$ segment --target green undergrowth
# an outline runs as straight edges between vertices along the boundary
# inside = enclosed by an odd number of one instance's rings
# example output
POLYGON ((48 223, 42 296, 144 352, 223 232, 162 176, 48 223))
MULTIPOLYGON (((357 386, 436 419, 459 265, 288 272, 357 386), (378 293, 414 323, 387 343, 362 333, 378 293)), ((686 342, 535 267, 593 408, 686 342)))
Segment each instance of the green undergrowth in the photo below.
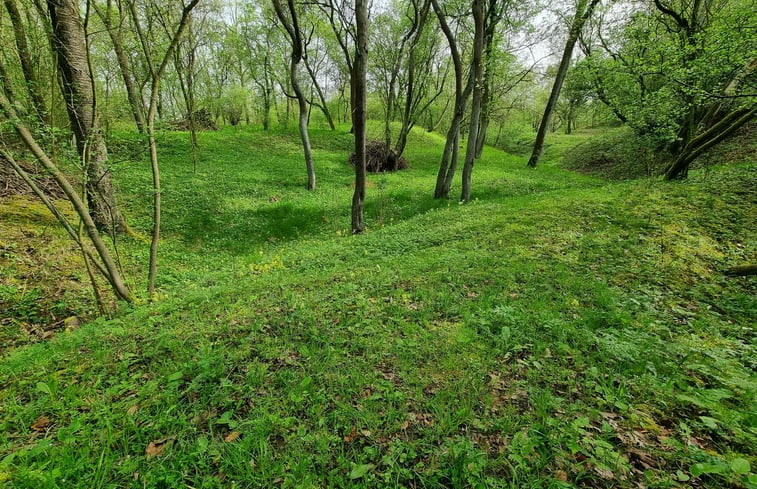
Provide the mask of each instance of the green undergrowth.
MULTIPOLYGON (((368 234, 349 236, 347 211, 351 192, 348 133, 313 132, 320 183, 315 193, 304 190, 304 170, 294 133, 283 131, 266 136, 243 128, 203 134, 200 172, 193 176, 183 133, 166 133, 161 142, 165 188, 165 232, 159 303, 135 305, 113 320, 99 319, 45 342, 13 350, 0 360, 0 482, 12 487, 515 487, 755 487, 756 421, 754 328, 757 305, 754 279, 723 277, 723 268, 755 260, 756 166, 750 163, 692 172, 690 180, 669 184, 652 179, 615 183, 561 169, 558 140, 538 170, 525 169, 525 161, 488 148, 474 173, 474 203, 438 202, 429 197, 443 140, 434 134, 415 133, 409 149, 410 171, 369 177, 367 212, 368 234)), ((134 228, 141 233, 149 231, 149 168, 142 157, 120 162, 119 182, 134 228)), ((133 264, 144 257, 144 243, 124 242, 121 253, 133 264)), ((124 134, 124 155, 134 136, 124 134)))

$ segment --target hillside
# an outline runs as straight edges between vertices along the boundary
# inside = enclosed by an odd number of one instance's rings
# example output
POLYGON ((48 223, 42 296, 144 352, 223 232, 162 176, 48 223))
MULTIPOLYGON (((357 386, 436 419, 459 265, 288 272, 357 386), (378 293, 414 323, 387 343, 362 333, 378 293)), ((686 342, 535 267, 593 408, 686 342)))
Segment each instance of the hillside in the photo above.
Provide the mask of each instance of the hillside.
MULTIPOLYGON (((757 166, 749 161, 693 171, 687 181, 672 184, 646 179, 615 182, 564 170, 560 165, 562 152, 581 138, 575 135, 548 148, 545 162, 532 171, 523 159, 487 147, 474 172, 474 203, 435 201, 430 196, 443 141, 434 134, 415 131, 408 149, 409 171, 369 177, 366 217, 368 234, 349 236, 348 208, 353 175, 347 161, 351 139, 346 130, 312 132, 319 186, 312 194, 304 190, 304 167, 295 133, 228 128, 202 135, 200 172, 193 176, 185 133, 165 133, 160 142, 165 191, 165 239, 161 246, 160 301, 123 310, 114 319, 98 319, 33 345, 17 331, 4 334, 19 341, 0 361, 0 482, 15 487, 756 487, 755 374, 754 324, 757 320, 757 288, 753 278, 724 278, 722 269, 757 259, 757 166)), ((133 134, 123 132, 116 147, 114 171, 131 224, 143 236, 149 231, 149 168, 133 134)), ((142 292, 147 245, 135 238, 118 245, 132 284, 142 292)), ((0 201, 3 216, 13 216, 19 201, 0 201)))

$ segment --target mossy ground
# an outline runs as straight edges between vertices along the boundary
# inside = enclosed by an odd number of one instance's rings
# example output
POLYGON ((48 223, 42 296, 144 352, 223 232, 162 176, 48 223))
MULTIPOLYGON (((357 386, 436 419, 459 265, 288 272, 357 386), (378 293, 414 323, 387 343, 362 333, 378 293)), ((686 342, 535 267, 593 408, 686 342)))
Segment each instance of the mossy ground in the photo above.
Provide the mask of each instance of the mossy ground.
MULTIPOLYGON (((676 184, 644 179, 619 183, 563 170, 558 163, 565 148, 581 135, 552 145, 538 170, 525 169, 525 159, 487 148, 474 173, 474 203, 464 205, 430 198, 442 141, 437 135, 415 132, 407 153, 411 170, 369 177, 367 209, 368 234, 349 236, 348 208, 352 189, 348 132, 312 131, 319 182, 316 192, 305 191, 304 165, 294 130, 265 133, 244 128, 225 128, 217 133, 202 133, 200 172, 192 174, 186 134, 166 133, 161 141, 165 215, 159 284, 162 300, 124 310, 113 320, 99 319, 39 344, 11 349, 0 360, 0 481, 14 487, 754 487, 756 420, 754 326, 757 315, 754 280, 724 278, 722 269, 757 257, 754 163, 715 167, 676 184)), ((149 167, 145 159, 129 157, 114 167, 131 224, 144 236, 150 231, 149 167)), ((120 243, 133 288, 143 290, 147 246, 138 239, 120 243)), ((134 136, 122 134, 122 149, 137 147, 134 136)))

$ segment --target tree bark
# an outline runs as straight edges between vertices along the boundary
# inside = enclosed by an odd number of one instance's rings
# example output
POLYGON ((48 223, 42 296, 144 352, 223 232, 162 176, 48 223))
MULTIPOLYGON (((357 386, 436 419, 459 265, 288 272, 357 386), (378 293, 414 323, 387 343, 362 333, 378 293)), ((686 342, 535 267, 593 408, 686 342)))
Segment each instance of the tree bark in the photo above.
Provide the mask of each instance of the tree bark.
POLYGON ((366 68, 367 46, 367 27, 368 17, 367 0, 355 0, 356 36, 355 52, 352 67, 351 79, 352 99, 352 122, 354 130, 355 152, 356 157, 355 164, 355 188, 352 201, 352 234, 361 234, 364 230, 364 218, 363 213, 366 183, 366 156, 365 152, 366 140, 366 68))
POLYGON ((118 2, 119 25, 114 27, 111 17, 111 3, 109 0, 105 13, 96 1, 91 3, 95 11, 104 24, 111 40, 124 84, 133 117, 138 130, 141 134, 145 132, 145 123, 143 110, 144 104, 135 84, 127 54, 124 49, 122 41, 123 27, 123 14, 120 8, 120 2, 118 2))
POLYGON ((199 159, 199 147, 197 135, 197 130, 195 114, 195 98, 194 77, 196 62, 196 52, 197 48, 195 41, 191 14, 187 21, 188 41, 187 58, 186 67, 182 61, 181 44, 177 45, 174 55, 174 60, 176 72, 185 106, 187 113, 186 117, 189 123, 190 142, 193 170, 193 174, 197 174, 199 159))
POLYGON ((733 277, 757 275, 757 264, 753 264, 751 265, 746 265, 738 266, 727 269, 724 273, 727 276, 733 277))
POLYGON ((594 9, 600 0, 579 0, 569 34, 547 104, 538 130, 531 157, 528 162, 528 166, 533 168, 536 167, 541 156, 543 149, 545 138, 550 126, 551 117, 558 100, 572 57, 573 49, 586 21, 592 14, 594 9), (587 7, 586 1, 590 2, 587 7))
POLYGON ((395 148, 395 152, 398 158, 402 156, 406 147, 408 134, 414 125, 417 114, 417 105, 421 99, 420 89, 416 85, 416 50, 423 34, 431 4, 430 0, 424 0, 419 8, 417 0, 413 2, 414 10, 414 29, 412 38, 408 49, 407 68, 407 83, 400 130, 395 148))
POLYGON ((316 181, 308 130, 308 110, 306 98, 300 86, 299 77, 300 65, 303 58, 303 43, 296 11, 293 0, 287 0, 289 16, 284 12, 279 0, 273 0, 274 8, 279 19, 289 35, 292 51, 290 62, 290 81, 298 102, 299 114, 299 130, 303 146, 305 160, 308 179, 307 190, 315 189, 316 181))
POLYGON ((148 294, 151 301, 155 296, 155 281, 157 273, 157 255, 160 237, 161 221, 161 184, 155 132, 155 118, 158 111, 160 82, 188 23, 190 14, 200 0, 191 0, 183 9, 179 23, 171 38, 169 46, 165 52, 160 65, 156 68, 152 63, 152 59, 148 45, 148 40, 140 26, 139 20, 134 3, 130 4, 134 24, 147 61, 151 81, 150 98, 146 121, 151 163, 151 168, 153 180, 153 226, 150 250, 148 277, 148 294))
POLYGON ((474 80, 473 96, 471 109, 469 135, 467 140, 466 155, 462 175, 462 183, 461 202, 469 202, 471 197, 472 173, 477 151, 479 129, 483 91, 483 73, 482 58, 484 46, 484 0, 474 0, 472 11, 475 25, 474 44, 473 49, 472 76, 474 80))
POLYGON ((444 34, 448 41, 455 71, 455 101, 453 117, 448 132, 437 177, 434 198, 448 198, 451 186, 457 166, 460 129, 465 112, 468 98, 473 87, 473 72, 469 76, 467 84, 463 87, 463 64, 457 45, 456 37, 448 25, 443 12, 437 0, 432 0, 432 5, 444 34))
POLYGON ((88 55, 77 3, 75 0, 47 0, 52 25, 55 49, 61 74, 63 94, 69 119, 76 141, 76 146, 84 168, 87 180, 87 199, 90 214, 98 229, 119 232, 126 232, 128 228, 116 202, 110 172, 107 166, 107 151, 103 137, 96 118, 94 84, 88 61, 88 55))
POLYGON ((485 34, 484 61, 482 82, 481 110, 476 145, 476 159, 481 157, 486 140, 487 133, 490 121, 493 77, 492 72, 494 42, 496 31, 496 27, 502 18, 502 12, 500 9, 500 3, 496 0, 490 0, 485 19, 485 34))
POLYGON ((45 124, 49 124, 50 120, 50 116, 42 91, 42 87, 35 71, 35 64, 28 46, 25 29, 21 15, 15 0, 4 0, 5 6, 10 18, 13 28, 18 55, 28 92, 39 121, 45 124))

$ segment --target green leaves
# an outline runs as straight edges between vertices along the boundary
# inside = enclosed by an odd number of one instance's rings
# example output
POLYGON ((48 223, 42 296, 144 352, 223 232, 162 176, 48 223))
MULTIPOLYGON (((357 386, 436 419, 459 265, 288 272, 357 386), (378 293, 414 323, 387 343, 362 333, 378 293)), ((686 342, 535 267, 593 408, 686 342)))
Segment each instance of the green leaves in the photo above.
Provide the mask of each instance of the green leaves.
POLYGON ((690 471, 693 477, 698 477, 705 474, 725 474, 728 470, 728 465, 721 463, 698 463, 691 466, 690 471))
POLYGON ((736 474, 741 475, 746 475, 751 471, 751 467, 749 462, 745 459, 741 458, 737 458, 732 461, 730 466, 732 471, 736 474))
POLYGON ((354 465, 349 475, 350 480, 355 480, 363 477, 369 472, 375 468, 375 464, 362 464, 358 465, 354 465))
POLYGON ((690 472, 693 477, 698 477, 709 474, 727 474, 731 472, 736 475, 741 476, 748 475, 751 470, 751 466, 748 460, 739 457, 732 460, 729 464, 724 461, 718 461, 706 463, 698 463, 691 466, 690 472))

